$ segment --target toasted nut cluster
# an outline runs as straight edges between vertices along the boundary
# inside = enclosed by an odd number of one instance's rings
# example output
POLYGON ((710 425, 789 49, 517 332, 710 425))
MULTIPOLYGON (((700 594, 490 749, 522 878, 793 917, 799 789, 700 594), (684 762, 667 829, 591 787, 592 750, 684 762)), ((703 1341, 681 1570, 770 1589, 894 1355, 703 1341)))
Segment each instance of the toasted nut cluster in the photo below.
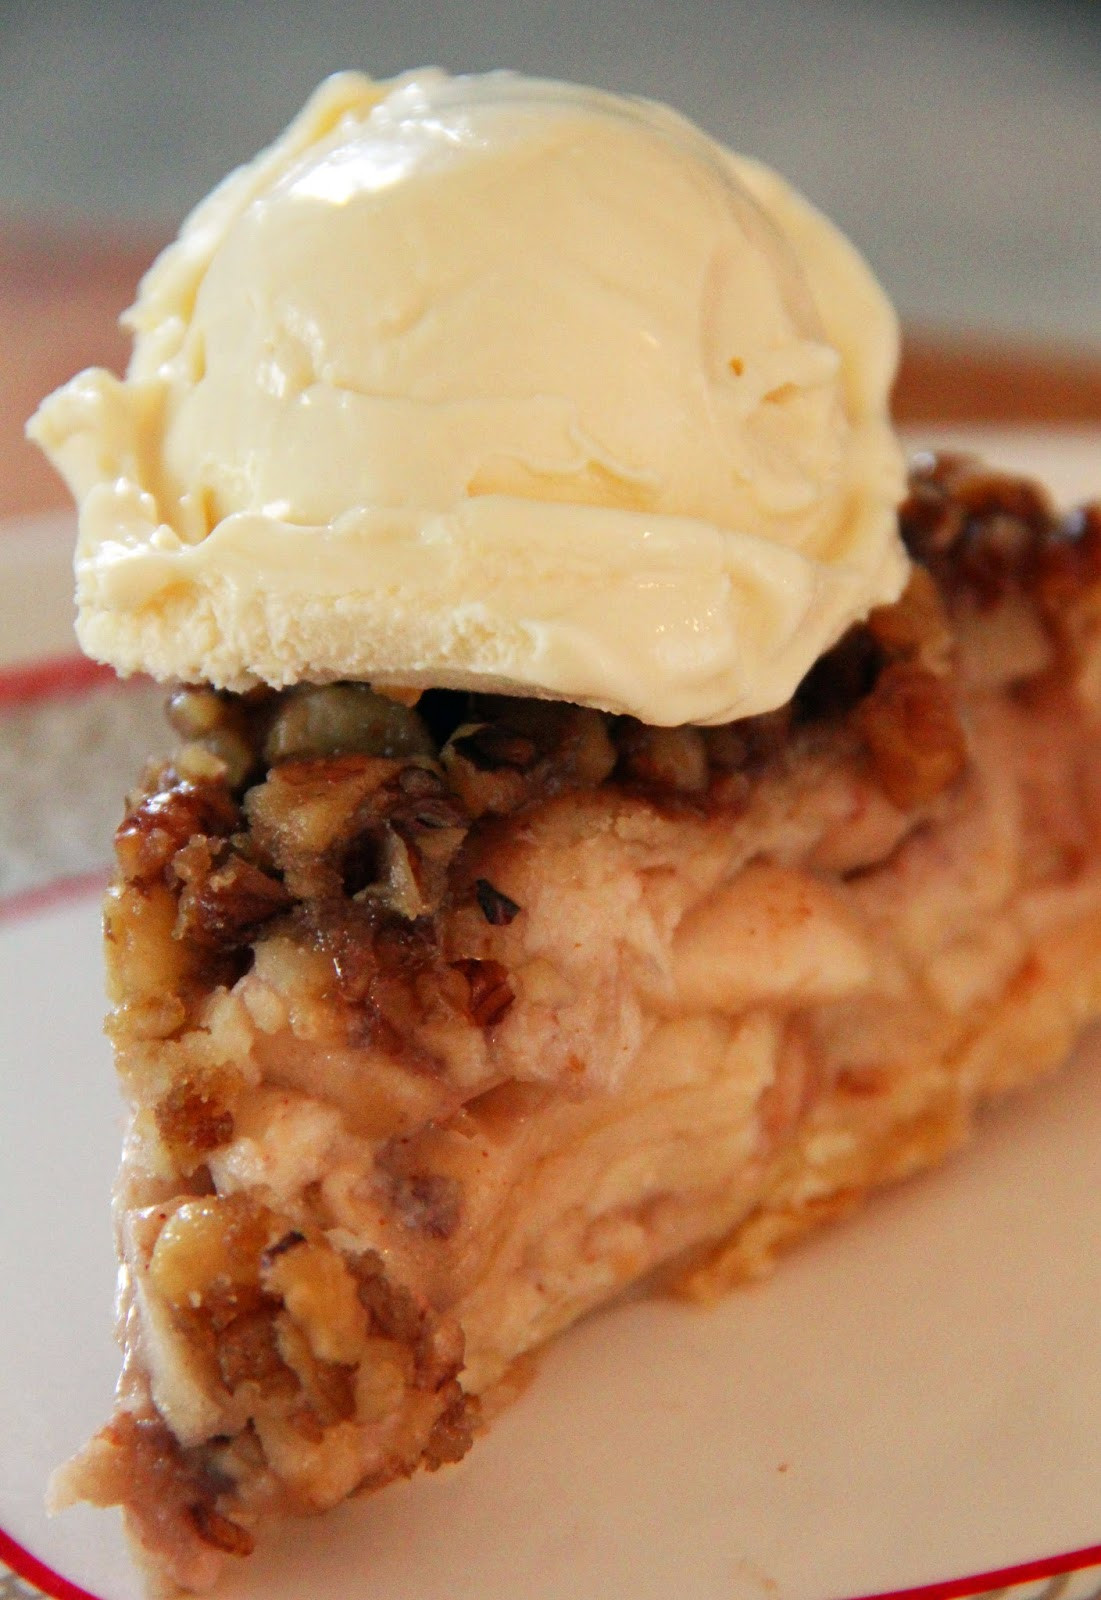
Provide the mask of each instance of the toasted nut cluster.
POLYGON ((167 708, 169 723, 186 741, 176 753, 174 764, 181 778, 193 782, 224 780, 231 789, 240 788, 257 765, 247 710, 242 701, 206 688, 181 689, 171 696, 167 708))
POLYGON ((597 787, 611 774, 618 757, 608 731, 608 719, 598 712, 554 702, 486 698, 474 700, 474 709, 485 713, 485 720, 469 721, 456 729, 440 755, 450 783, 473 818, 489 813, 502 815, 565 789, 597 787))
POLYGON ((1030 578, 1039 548, 1058 534, 1059 522, 1047 493, 1033 481, 991 471, 971 458, 960 455, 919 455, 912 466, 909 495, 899 512, 903 536, 912 555, 931 571, 945 594, 967 593, 981 605, 996 605, 1010 587, 1030 578))
POLYGON ((192 783, 179 781, 174 771, 155 774, 152 791, 133 800, 115 838, 116 855, 125 880, 145 888, 167 879, 176 853, 197 837, 221 839, 231 834, 240 824, 240 811, 224 781, 192 783))
POLYGON ((444 889, 447 869, 470 824, 460 804, 448 794, 441 773, 432 765, 366 756, 342 756, 282 763, 271 770, 267 782, 251 790, 244 803, 253 841, 261 859, 272 864, 296 899, 322 901, 367 896, 412 918, 434 909, 444 889))
POLYGON ((883 670, 874 692, 858 707, 858 725, 870 754, 875 775, 886 797, 904 811, 930 802, 960 777, 967 763, 966 741, 950 689, 941 678, 923 667, 896 661, 883 670))
POLYGON ((180 889, 177 934, 200 946, 218 950, 232 949, 250 943, 257 931, 275 916, 288 909, 293 900, 287 886, 231 847, 228 841, 197 835, 175 854, 171 869, 180 889))
POLYGON ((913 556, 930 570, 944 595, 966 599, 983 609, 997 605, 1013 592, 1027 594, 1051 628, 1059 634, 1067 607, 1101 584, 1101 504, 1082 507, 1060 516, 1045 491, 1031 480, 991 471, 969 456, 947 454, 918 456, 912 467, 909 496, 899 511, 902 534, 913 556))
POLYGON ((224 780, 231 789, 238 789, 255 771, 288 759, 354 754, 400 757, 436 754, 433 738, 413 707, 360 684, 344 683, 323 686, 301 685, 278 694, 262 690, 240 697, 202 687, 184 688, 171 695, 166 712, 171 725, 184 741, 172 760, 179 776, 192 782, 224 780))
POLYGON ((435 748, 429 732, 414 709, 374 692, 366 685, 347 683, 293 689, 280 698, 264 739, 263 756, 269 766, 287 759, 359 753, 384 757, 435 756, 435 748))

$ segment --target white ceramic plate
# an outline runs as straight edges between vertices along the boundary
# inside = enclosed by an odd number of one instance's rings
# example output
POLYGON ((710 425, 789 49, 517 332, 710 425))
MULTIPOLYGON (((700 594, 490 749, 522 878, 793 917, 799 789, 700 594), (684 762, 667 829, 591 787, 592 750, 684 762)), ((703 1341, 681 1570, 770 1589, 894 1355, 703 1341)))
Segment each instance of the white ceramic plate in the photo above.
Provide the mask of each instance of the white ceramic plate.
MULTIPOLYGON (((1056 1082, 992 1113, 971 1149, 943 1170, 899 1188, 796 1252, 770 1283, 734 1294, 712 1313, 656 1301, 594 1317, 547 1352, 535 1383, 460 1465, 267 1537, 248 1570, 233 1573, 221 1592, 238 1600, 776 1600, 828 1600, 933 1585, 936 1600, 1075 1571, 1044 1592, 1071 1600, 1101 1589, 1101 1197, 1096 1153, 1101 1147, 1101 1045, 1094 1045, 1056 1082)), ((0 1599, 42 1591, 66 1599, 135 1600, 141 1594, 114 1516, 81 1508, 51 1522, 41 1509, 45 1477, 107 1414, 117 1363, 109 1322, 113 1259, 106 1209, 120 1126, 101 1017, 97 903, 88 893, 56 897, 23 891, 0 922, 0 1599)), ((1062 436, 1044 441, 992 440, 995 457, 1021 459, 1069 494, 1101 489, 1101 439, 1062 436)), ((0 594, 21 583, 25 608, 56 607, 60 585, 34 579, 64 560, 55 536, 39 527, 31 561, 0 533, 0 594)), ((86 721, 89 696, 126 692, 65 688, 63 675, 45 686, 51 716, 86 721)), ((120 797, 133 772, 107 772, 120 797)), ((54 616, 38 636, 62 639, 54 616)))

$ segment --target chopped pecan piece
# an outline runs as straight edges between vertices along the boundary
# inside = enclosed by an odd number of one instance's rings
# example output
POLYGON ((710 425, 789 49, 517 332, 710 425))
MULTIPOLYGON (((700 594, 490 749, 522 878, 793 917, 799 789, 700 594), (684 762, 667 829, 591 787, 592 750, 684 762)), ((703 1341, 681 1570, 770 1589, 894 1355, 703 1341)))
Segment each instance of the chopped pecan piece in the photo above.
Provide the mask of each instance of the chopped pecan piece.
POLYGON ((161 877, 177 852, 196 836, 226 837, 240 827, 240 812, 227 786, 221 782, 206 782, 199 784, 169 782, 166 787, 139 797, 116 832, 116 850, 121 870, 129 881, 147 883, 161 877))
POLYGON ((928 570, 918 564, 912 569, 906 589, 894 605, 875 608, 868 617, 866 627, 886 658, 914 660, 931 670, 943 673, 950 668, 954 650, 952 630, 939 592, 928 570))
POLYGON ((873 694, 862 703, 857 712, 857 725, 871 756, 875 776, 887 797, 903 810, 925 803, 936 797, 961 775, 967 763, 966 739, 958 719, 952 694, 944 680, 923 668, 900 662, 891 664, 882 672, 873 694))
POLYGON ((264 757, 270 764, 296 758, 358 753, 382 757, 435 756, 435 748, 431 735, 414 709, 359 683, 343 683, 320 686, 301 686, 280 697, 264 742, 264 757))
POLYGON ((255 849, 282 872, 289 889, 298 899, 315 903, 368 895, 409 920, 434 909, 445 891, 447 867, 465 837, 468 819, 460 803, 448 793, 441 773, 430 765, 356 755, 283 762, 245 798, 255 849))
POLYGON ((355 851, 362 853, 364 838, 384 823, 393 798, 387 787, 400 771, 399 763, 366 755, 349 755, 283 762, 270 772, 266 782, 250 790, 244 801, 253 843, 261 859, 269 861, 281 872, 288 887, 297 898, 311 900, 342 897, 347 858, 355 851))
POLYGON ((217 1501, 231 1485, 199 1451, 185 1451, 160 1417, 120 1410, 92 1442, 95 1479, 88 1491, 95 1504, 122 1504, 148 1549, 181 1550, 196 1534, 205 1543, 231 1554, 246 1555, 253 1549, 251 1535, 218 1511, 217 1501))
POLYGON ((350 1035, 361 1041, 371 1039, 416 1071, 438 1072, 439 1060, 417 1037, 424 1022, 461 1017, 469 1011, 468 985, 463 976, 441 958, 434 921, 426 915, 409 920, 371 902, 343 902, 316 908, 313 929, 317 948, 331 961, 336 984, 347 1005, 350 1035))
POLYGON ((909 495, 900 509, 900 525, 905 542, 915 558, 930 568, 946 595, 965 594, 981 607, 997 605, 1009 589, 1031 577, 1039 548, 1058 524, 1051 500, 1040 486, 1026 479, 990 471, 965 455, 919 456, 912 466, 909 495))
POLYGON ((284 884, 238 854, 223 841, 198 837, 178 851, 173 861, 173 872, 182 886, 175 934, 209 950, 229 950, 250 943, 262 926, 292 905, 292 896, 284 884))
POLYGON ((480 772, 495 772, 504 767, 516 768, 522 771, 531 766, 537 756, 537 746, 534 738, 502 726, 488 723, 459 730, 451 741, 451 749, 480 772))
POLYGON ((505 815, 520 808, 535 791, 535 782, 528 780, 523 770, 503 762, 492 766, 485 760, 476 746, 471 747, 469 730, 459 729, 456 738, 440 754, 450 783, 470 815, 475 817, 485 814, 505 815))
POLYGON ((243 733, 246 726, 242 703, 239 698, 207 687, 187 686, 170 694, 165 708, 167 719, 173 729, 184 738, 190 740, 200 739, 228 727, 243 733))
POLYGON ((153 1250, 149 1268, 151 1280, 158 1293, 174 1308, 202 1313, 216 1329, 225 1329, 237 1316, 258 1310, 265 1299, 259 1280, 261 1255, 285 1230, 273 1214, 245 1195, 210 1195, 187 1200, 170 1215, 153 1250))
POLYGON ((382 1337, 414 1348, 424 1332, 425 1314, 408 1289, 393 1282, 387 1275, 381 1257, 369 1250, 358 1256, 347 1258, 347 1264, 356 1279, 359 1300, 368 1314, 373 1332, 382 1337))
POLYGON ((534 801, 566 789, 599 785, 611 773, 617 757, 602 713, 558 702, 473 696, 471 709, 489 720, 465 724, 456 730, 440 757, 451 785, 472 817, 488 814, 504 815, 534 801))
POLYGON ((356 1277, 360 1302, 369 1315, 372 1332, 380 1338, 406 1347, 413 1356, 415 1386, 424 1392, 439 1393, 454 1381, 463 1364, 464 1344, 462 1331, 457 1321, 436 1315, 407 1288, 388 1277, 381 1259, 375 1252, 369 1251, 347 1260, 347 1265, 356 1277))

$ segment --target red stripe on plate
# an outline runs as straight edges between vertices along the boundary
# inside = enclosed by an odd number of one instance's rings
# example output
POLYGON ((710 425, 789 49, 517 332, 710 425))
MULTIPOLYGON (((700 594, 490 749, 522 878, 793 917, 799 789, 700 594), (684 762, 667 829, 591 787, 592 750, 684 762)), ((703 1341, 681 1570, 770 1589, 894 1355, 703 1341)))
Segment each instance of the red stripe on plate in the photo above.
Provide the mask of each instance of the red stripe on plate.
POLYGON ((102 893, 110 880, 110 869, 106 867, 59 879, 18 892, 0 900, 0 924, 32 916, 53 907, 102 893))
POLYGON ((42 659, 22 664, 0 667, 0 706, 21 706, 44 699, 84 693, 93 688, 121 682, 112 668, 75 655, 42 659))
POLYGON ((1101 1565, 1101 1543, 1073 1551, 968 1576, 908 1588, 884 1591, 860 1597, 860 1600, 958 1600, 1082 1570, 1101 1565))
POLYGON ((0 1528, 0 1558, 13 1572, 38 1588, 53 1600, 101 1600, 96 1595, 65 1578, 39 1560, 0 1528))
MULTIPOLYGON (((1071 1552, 961 1578, 903 1589, 882 1591, 873 1596, 863 1596, 860 1600, 958 1600, 1090 1568, 1101 1563, 1101 1543, 1071 1552)), ((73 1583, 47 1566, 0 1528, 0 1558, 19 1576, 34 1584, 53 1600, 101 1600, 98 1596, 73 1583)))

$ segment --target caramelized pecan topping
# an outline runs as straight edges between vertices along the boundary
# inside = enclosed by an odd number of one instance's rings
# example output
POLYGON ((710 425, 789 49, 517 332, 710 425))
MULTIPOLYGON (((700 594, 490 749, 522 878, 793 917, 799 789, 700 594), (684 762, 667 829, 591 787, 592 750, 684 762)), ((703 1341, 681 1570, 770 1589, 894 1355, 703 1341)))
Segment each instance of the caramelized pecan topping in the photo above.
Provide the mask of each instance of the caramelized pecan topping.
POLYGON ((176 852, 171 869, 181 885, 176 933, 200 946, 214 950, 229 950, 251 943, 261 927, 293 904, 291 893, 284 884, 233 850, 227 841, 198 836, 176 852))
POLYGON ((1019 586, 1032 576, 1040 548, 1055 535, 1059 523, 1047 493, 1034 482, 989 470, 971 458, 959 455, 919 456, 912 465, 909 494, 899 511, 903 538, 915 559, 929 568, 946 594, 965 594, 983 608, 997 604, 1011 587, 1019 586))
POLYGON ((450 784, 472 817, 493 814, 503 815, 567 789, 593 787, 605 781, 615 766, 616 756, 604 714, 560 702, 471 696, 471 711, 482 719, 459 726, 440 755, 450 784))
POLYGON ((902 810, 929 802, 954 782, 965 770, 967 755, 965 738, 950 689, 942 679, 922 668, 901 662, 891 664, 881 674, 873 694, 858 708, 858 726, 870 754, 875 775, 886 796, 902 810))
POLYGON ((196 837, 222 838, 236 831, 241 823, 240 812, 227 787, 221 782, 190 783, 175 781, 170 771, 163 786, 137 797, 116 833, 116 850, 121 869, 128 880, 139 883, 152 882, 164 874, 176 853, 196 837))

